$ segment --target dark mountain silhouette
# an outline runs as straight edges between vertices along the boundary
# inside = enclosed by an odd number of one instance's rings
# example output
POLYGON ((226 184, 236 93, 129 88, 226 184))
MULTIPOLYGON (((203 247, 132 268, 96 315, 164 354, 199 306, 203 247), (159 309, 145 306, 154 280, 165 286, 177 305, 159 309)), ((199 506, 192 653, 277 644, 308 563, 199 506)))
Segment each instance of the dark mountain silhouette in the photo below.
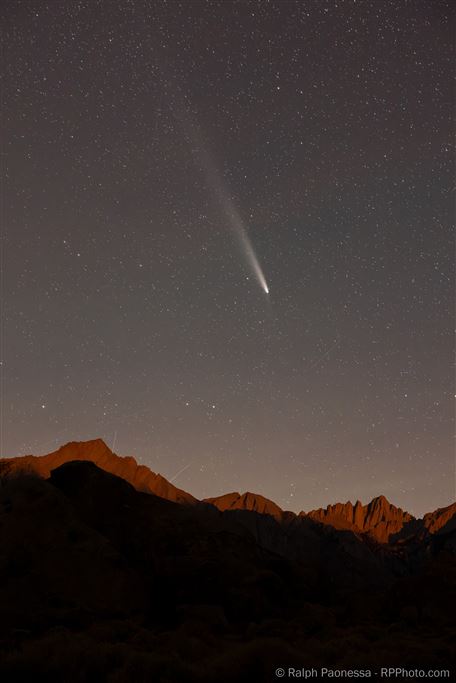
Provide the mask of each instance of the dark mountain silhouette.
POLYGON ((456 579, 454 505, 415 520, 379 497, 366 506, 340 506, 323 520, 320 513, 293 515, 259 495, 237 493, 199 502, 128 458, 119 458, 99 440, 82 444, 70 444, 47 456, 0 460, 0 605, 0 677, 6 681, 156 681, 161 682, 274 681, 277 666, 377 669, 382 666, 437 668, 454 666, 456 579), (368 532, 387 528, 390 536, 376 535, 368 532), (391 530, 396 522, 396 541, 391 530))

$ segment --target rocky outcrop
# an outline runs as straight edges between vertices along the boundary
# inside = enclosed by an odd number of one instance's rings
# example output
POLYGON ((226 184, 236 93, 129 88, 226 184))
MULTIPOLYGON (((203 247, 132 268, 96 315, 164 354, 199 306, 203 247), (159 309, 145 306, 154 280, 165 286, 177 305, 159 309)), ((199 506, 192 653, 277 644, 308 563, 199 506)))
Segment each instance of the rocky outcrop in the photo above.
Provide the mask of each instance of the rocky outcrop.
POLYGON ((319 509, 306 513, 301 514, 321 523, 328 524, 337 529, 348 529, 355 532, 367 534, 380 543, 387 543, 392 536, 399 533, 406 524, 414 519, 410 514, 393 505, 383 496, 375 497, 369 504, 364 505, 358 500, 354 506, 351 502, 330 505, 325 509, 319 509))
POLYGON ((123 479, 131 484, 139 491, 150 493, 174 502, 189 504, 193 504, 197 502, 192 495, 174 486, 159 474, 155 473, 145 466, 139 465, 133 457, 125 457, 119 456, 112 452, 102 439, 97 439, 84 442, 70 442, 54 452, 43 456, 28 455, 14 458, 7 458, 0 460, 0 476, 5 477, 20 473, 30 473, 45 479, 49 478, 51 471, 70 461, 88 461, 92 462, 102 469, 123 479))
POLYGON ((284 514, 281 508, 272 501, 258 494, 247 492, 241 495, 237 492, 233 492, 218 497, 208 498, 203 501, 215 506, 221 511, 236 510, 246 510, 268 515, 280 520, 284 514))
POLYGON ((456 530, 456 502, 446 507, 437 509, 433 512, 428 513, 424 515, 423 520, 424 525, 428 532, 434 534, 456 530))

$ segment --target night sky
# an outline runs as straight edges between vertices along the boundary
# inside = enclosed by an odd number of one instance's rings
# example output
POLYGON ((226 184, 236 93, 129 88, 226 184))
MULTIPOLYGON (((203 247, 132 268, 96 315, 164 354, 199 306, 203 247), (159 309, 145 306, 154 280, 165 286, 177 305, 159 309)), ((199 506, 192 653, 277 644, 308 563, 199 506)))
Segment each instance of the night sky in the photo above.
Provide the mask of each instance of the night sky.
POLYGON ((3 232, 3 373, 2 456, 46 453, 66 442, 100 437, 119 454, 131 455, 199 498, 250 489, 294 511, 382 495, 416 515, 450 503, 455 498, 454 423, 454 243, 451 229, 454 158, 452 148, 452 3, 436 0, 193 1, 95 0, 45 2, 10 0, 3 3, 4 139, 3 232), (271 292, 266 293, 253 266, 255 258, 271 292))

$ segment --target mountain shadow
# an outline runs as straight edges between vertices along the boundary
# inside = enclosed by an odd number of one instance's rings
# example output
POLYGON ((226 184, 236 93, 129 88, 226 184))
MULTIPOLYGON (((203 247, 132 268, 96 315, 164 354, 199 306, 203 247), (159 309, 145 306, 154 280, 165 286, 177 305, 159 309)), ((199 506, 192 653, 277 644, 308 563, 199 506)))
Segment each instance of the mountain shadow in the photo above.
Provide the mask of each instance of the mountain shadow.
POLYGON ((222 509, 211 503, 183 498, 181 503, 139 490, 130 482, 105 470, 89 459, 66 461, 40 476, 6 462, 0 489, 0 601, 3 617, 0 623, 0 676, 9 683, 26 681, 193 682, 274 681, 276 667, 379 671, 381 667, 454 668, 456 581, 456 531, 448 527, 451 511, 443 514, 444 523, 436 533, 421 529, 396 543, 380 543, 367 533, 337 528, 308 516, 282 512, 251 498, 222 509), (247 503, 258 509, 245 509, 247 503))

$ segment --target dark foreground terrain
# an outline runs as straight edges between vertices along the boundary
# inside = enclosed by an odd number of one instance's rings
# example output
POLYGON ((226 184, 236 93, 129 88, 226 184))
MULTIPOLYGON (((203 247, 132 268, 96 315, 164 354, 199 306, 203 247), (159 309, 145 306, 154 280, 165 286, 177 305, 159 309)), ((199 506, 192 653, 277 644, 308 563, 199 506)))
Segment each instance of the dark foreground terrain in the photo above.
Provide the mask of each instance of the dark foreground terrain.
POLYGON ((456 589, 455 534, 452 515, 447 510, 444 525, 433 533, 415 521, 405 521, 405 532, 389 543, 379 543, 371 536, 322 523, 309 516, 277 515, 247 509, 223 510, 207 502, 176 502, 136 490, 133 485, 86 459, 62 463, 45 479, 35 474, 3 467, 0 496, 0 680, 10 683, 28 681, 192 682, 275 681, 278 667, 370 670, 379 681, 382 667, 456 670, 454 658, 456 589))

